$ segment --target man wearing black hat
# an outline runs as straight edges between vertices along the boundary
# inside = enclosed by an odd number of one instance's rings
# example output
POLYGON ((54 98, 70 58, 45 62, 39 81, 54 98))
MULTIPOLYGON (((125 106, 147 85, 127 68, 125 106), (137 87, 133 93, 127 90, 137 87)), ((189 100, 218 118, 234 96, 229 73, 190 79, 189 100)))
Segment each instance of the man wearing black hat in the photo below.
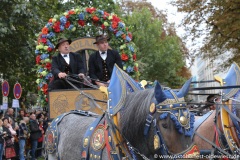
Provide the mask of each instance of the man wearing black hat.
MULTIPOLYGON (((53 55, 52 62, 52 68, 51 68, 54 79, 49 86, 50 89, 68 89, 73 88, 63 79, 69 74, 76 74, 81 78, 85 77, 84 76, 84 69, 82 60, 80 56, 80 54, 70 52, 70 48, 71 40, 69 39, 64 38, 60 38, 55 48, 56 49, 60 50, 59 51, 58 55, 54 56, 53 55)), ((74 84, 78 87, 80 87, 80 85, 78 84, 74 84)))
POLYGON ((108 49, 109 46, 108 43, 109 38, 108 37, 103 35, 98 35, 100 36, 96 36, 96 42, 93 43, 97 45, 98 51, 90 55, 89 62, 89 75, 93 80, 93 82, 99 86, 106 86, 108 85, 106 84, 110 82, 110 80, 113 68, 115 63, 121 68, 123 68, 121 58, 118 52, 113 50, 108 49), (103 82, 107 82, 107 83, 101 83, 103 82))

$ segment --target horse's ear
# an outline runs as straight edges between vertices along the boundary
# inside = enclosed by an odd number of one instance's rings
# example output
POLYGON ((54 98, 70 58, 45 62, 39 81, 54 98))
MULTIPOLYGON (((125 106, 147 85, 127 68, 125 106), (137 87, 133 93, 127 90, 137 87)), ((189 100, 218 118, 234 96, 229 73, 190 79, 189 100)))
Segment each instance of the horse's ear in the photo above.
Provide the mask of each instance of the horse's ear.
POLYGON ((159 82, 157 81, 158 82, 154 82, 156 83, 155 88, 154 94, 156 99, 158 103, 160 103, 167 99, 165 94, 162 89, 162 87, 161 87, 159 82))
POLYGON ((178 96, 180 98, 185 96, 188 92, 191 84, 192 78, 191 78, 186 82, 185 83, 181 89, 177 94, 177 98, 178 96))

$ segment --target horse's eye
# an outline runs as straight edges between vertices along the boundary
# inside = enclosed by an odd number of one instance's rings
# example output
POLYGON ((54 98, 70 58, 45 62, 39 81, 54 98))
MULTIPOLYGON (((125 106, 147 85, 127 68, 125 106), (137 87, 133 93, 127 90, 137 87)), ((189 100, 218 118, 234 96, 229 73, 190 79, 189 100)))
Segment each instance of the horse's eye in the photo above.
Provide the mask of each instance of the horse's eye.
POLYGON ((168 126, 167 123, 162 123, 162 127, 165 128, 169 127, 168 126))

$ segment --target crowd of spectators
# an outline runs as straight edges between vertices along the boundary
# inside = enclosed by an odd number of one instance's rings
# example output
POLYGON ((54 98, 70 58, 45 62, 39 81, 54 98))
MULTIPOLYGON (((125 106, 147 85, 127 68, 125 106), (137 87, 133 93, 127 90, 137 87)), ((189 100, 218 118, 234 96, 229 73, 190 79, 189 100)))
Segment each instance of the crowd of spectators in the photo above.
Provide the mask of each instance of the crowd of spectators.
POLYGON ((44 134, 48 126, 48 117, 46 111, 36 111, 28 113, 23 109, 19 111, 17 117, 14 116, 14 109, 8 108, 6 112, 1 111, 0 114, 0 160, 4 159, 5 160, 11 159, 12 160, 25 160, 30 152, 30 159, 35 160, 39 157, 41 157, 42 150, 42 146, 44 134))

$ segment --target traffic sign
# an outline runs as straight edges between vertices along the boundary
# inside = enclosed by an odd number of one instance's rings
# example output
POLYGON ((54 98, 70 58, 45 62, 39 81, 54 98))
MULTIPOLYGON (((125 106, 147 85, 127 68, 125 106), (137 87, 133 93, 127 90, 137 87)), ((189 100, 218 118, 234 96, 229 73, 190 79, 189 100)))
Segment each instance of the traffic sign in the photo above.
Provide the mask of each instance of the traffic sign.
POLYGON ((16 83, 14 86, 13 93, 14 93, 14 97, 17 99, 20 99, 22 93, 22 89, 20 83, 16 83))
POLYGON ((2 84, 2 92, 3 96, 6 96, 6 98, 9 94, 9 89, 10 91, 9 86, 9 84, 5 79, 2 84))

